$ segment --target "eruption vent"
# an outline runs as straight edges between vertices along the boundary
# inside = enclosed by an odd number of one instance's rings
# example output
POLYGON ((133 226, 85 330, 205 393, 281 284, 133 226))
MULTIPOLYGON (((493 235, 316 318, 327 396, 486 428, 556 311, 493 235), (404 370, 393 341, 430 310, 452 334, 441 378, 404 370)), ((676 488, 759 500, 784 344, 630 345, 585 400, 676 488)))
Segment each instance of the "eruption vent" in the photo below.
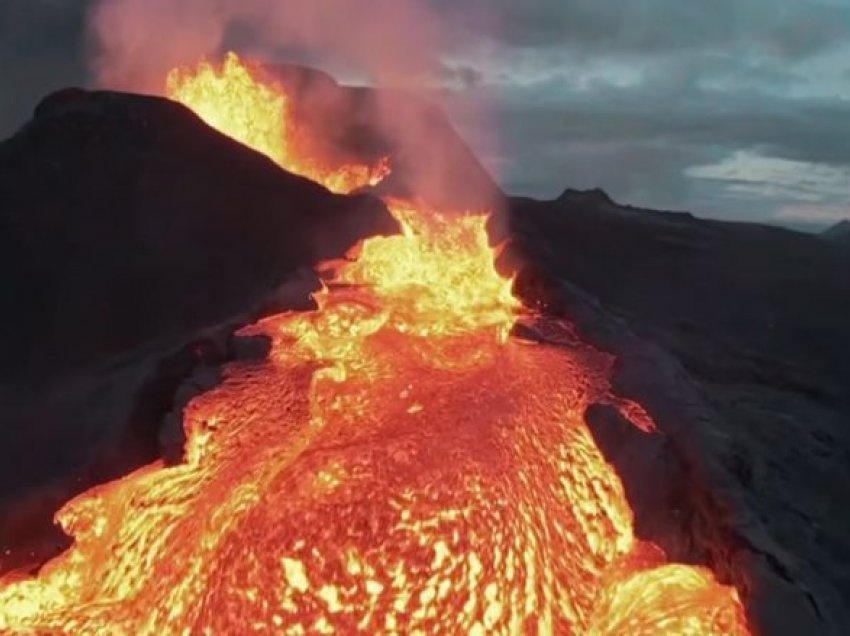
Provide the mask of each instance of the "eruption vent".
MULTIPOLYGON (((403 229, 401 236, 368 239, 350 262, 338 264, 312 313, 276 315, 245 331, 269 335, 274 343, 268 362, 233 366, 223 386, 194 400, 186 410, 186 463, 172 467, 154 465, 81 495, 58 512, 58 519, 76 544, 33 577, 0 585, 0 627, 5 633, 124 634, 350 633, 431 634, 748 634, 737 590, 718 584, 708 569, 668 563, 661 550, 634 538, 631 513, 619 478, 597 449, 582 417, 587 405, 611 398, 607 378, 612 360, 586 346, 529 345, 507 337, 521 307, 495 269, 482 214, 446 215, 411 201, 387 201, 403 229)), ((309 166, 277 132, 289 133, 285 97, 272 85, 261 85, 230 57, 231 73, 246 81, 243 88, 213 89, 196 103, 224 116, 225 132, 250 141, 284 165, 309 166), (229 110, 230 100, 258 106, 233 129, 239 109, 229 110)), ((182 71, 171 77, 172 95, 197 95, 188 86, 216 86, 217 72, 202 64, 195 77, 182 71)))
POLYGON ((291 101, 279 84, 264 78, 261 68, 252 68, 231 51, 219 68, 208 62, 202 62, 195 69, 181 68, 173 70, 167 77, 167 96, 191 108, 209 125, 267 156, 284 169, 322 184, 332 192, 347 193, 380 183, 389 173, 387 161, 382 161, 373 166, 324 162, 310 154, 311 142, 308 133, 299 127, 293 117, 291 101))

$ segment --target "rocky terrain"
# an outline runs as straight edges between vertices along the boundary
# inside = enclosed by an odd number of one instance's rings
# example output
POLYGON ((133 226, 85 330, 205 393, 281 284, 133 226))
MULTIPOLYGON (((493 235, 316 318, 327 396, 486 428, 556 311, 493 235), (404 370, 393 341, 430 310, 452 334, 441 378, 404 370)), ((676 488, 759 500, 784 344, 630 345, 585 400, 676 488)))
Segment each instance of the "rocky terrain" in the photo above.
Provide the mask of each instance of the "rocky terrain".
POLYGON ((540 301, 547 312, 562 313, 575 320, 585 338, 618 356, 617 389, 648 407, 667 440, 626 442, 611 431, 617 425, 595 414, 603 448, 607 447, 637 498, 638 527, 685 560, 710 561, 721 571, 725 561, 730 577, 743 576, 755 622, 768 634, 843 633, 850 624, 850 516, 841 503, 850 496, 850 254, 813 236, 773 227, 702 220, 688 214, 642 210, 616 204, 602 191, 567 191, 555 201, 510 200, 510 223, 514 257, 526 267, 519 283, 528 298, 540 301), (676 510, 681 532, 671 535, 656 514, 661 509, 676 510), (699 546, 681 546, 674 535, 703 538, 710 554, 700 554, 699 546), (659 445, 668 447, 681 462, 672 464, 659 445), (712 545, 732 547, 728 553, 712 553, 712 545), (641 520, 641 512, 650 510, 657 516, 641 520))
MULTIPOLYGON (((311 266, 319 259, 341 255, 357 238, 395 229, 381 204, 371 196, 340 197, 283 171, 264 158, 209 129, 181 106, 154 98, 68 90, 44 100, 31 123, 0 147, 0 249, 3 352, 0 368, 0 484, 0 570, 33 566, 63 545, 61 536, 50 532, 49 516, 68 496, 173 450, 182 404, 217 382, 220 365, 234 357, 263 355, 262 344, 233 340, 232 329, 270 310, 305 306, 312 281, 311 266)), ((657 422, 662 435, 644 436, 602 405, 587 414, 597 440, 623 477, 642 537, 659 541, 676 559, 707 563, 743 589, 752 622, 763 634, 846 633, 850 624, 850 514, 841 506, 850 493, 850 253, 837 241, 771 227, 700 220, 688 214, 641 210, 617 204, 601 191, 567 191, 554 202, 510 197, 498 203, 503 212, 493 223, 494 240, 509 239, 502 266, 520 271, 516 287, 527 303, 574 321, 583 339, 617 356, 615 386, 622 395, 640 401, 657 422)), ((345 89, 309 70, 279 69, 317 130, 328 127, 328 151, 371 159, 389 153, 400 168, 381 190, 404 195, 418 178, 415 137, 406 127, 438 130, 424 163, 440 168, 425 179, 459 205, 499 197, 498 190, 440 112, 401 95, 387 101, 367 89, 345 89), (461 202, 465 182, 476 200, 461 202)))
POLYGON ((826 230, 819 235, 828 242, 846 247, 850 247, 850 220, 843 220, 830 227, 826 230))

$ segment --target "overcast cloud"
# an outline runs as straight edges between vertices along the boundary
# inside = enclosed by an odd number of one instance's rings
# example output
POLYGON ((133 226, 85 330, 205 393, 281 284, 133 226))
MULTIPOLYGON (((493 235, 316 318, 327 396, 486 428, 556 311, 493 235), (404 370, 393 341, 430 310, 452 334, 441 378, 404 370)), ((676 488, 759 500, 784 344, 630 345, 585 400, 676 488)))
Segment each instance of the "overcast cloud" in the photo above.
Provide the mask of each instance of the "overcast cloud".
MULTIPOLYGON (((456 123, 509 192, 551 198, 567 187, 602 187, 621 202, 670 209, 687 209, 704 216, 789 223, 824 223, 850 216, 850 0, 449 0, 423 0, 451 16, 453 47, 442 62, 457 101, 485 95, 494 103, 498 136, 459 116, 456 123)), ((2 0, 0 14, 0 135, 5 136, 24 120, 38 99, 52 87, 87 82, 84 29, 85 0, 2 0)))

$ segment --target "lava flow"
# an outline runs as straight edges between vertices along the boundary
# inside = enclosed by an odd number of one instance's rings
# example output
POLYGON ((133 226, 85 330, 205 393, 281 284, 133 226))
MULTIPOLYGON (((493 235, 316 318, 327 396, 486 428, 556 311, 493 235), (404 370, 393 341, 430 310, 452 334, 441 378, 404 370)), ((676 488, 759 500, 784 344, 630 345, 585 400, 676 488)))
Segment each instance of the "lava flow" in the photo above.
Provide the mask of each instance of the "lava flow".
POLYGON ((669 563, 660 549, 634 538, 631 512, 618 476, 596 447, 582 416, 591 403, 612 400, 607 378, 612 360, 578 341, 565 324, 546 323, 561 344, 532 344, 509 336, 521 310, 508 281, 496 272, 482 214, 443 214, 416 202, 387 201, 403 233, 366 240, 351 260, 338 265, 317 298, 317 311, 273 316, 244 331, 269 336, 274 344, 268 361, 230 365, 222 386, 193 400, 185 412, 185 463, 175 466, 153 465, 79 496, 58 513, 57 520, 76 541, 70 550, 43 567, 38 576, 0 584, 0 628, 5 633, 110 634, 382 633, 401 634, 748 634, 736 589, 718 584, 708 569, 669 563))

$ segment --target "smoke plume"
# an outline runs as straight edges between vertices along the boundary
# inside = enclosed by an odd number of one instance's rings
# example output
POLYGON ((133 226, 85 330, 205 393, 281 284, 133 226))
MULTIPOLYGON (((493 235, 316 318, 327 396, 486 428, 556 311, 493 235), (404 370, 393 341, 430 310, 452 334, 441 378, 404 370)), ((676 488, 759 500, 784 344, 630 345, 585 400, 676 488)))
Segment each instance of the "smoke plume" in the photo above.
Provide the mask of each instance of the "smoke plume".
POLYGON ((114 88, 157 90, 168 70, 178 65, 193 64, 201 58, 220 55, 235 32, 249 33, 250 53, 267 56, 281 50, 296 49, 330 64, 341 64, 367 74, 374 81, 383 83, 409 81, 435 72, 439 64, 439 52, 447 49, 449 29, 424 3, 416 0, 371 0, 367 3, 355 0, 179 0, 101 0, 92 11, 92 27, 98 48, 94 67, 100 84, 114 88))

